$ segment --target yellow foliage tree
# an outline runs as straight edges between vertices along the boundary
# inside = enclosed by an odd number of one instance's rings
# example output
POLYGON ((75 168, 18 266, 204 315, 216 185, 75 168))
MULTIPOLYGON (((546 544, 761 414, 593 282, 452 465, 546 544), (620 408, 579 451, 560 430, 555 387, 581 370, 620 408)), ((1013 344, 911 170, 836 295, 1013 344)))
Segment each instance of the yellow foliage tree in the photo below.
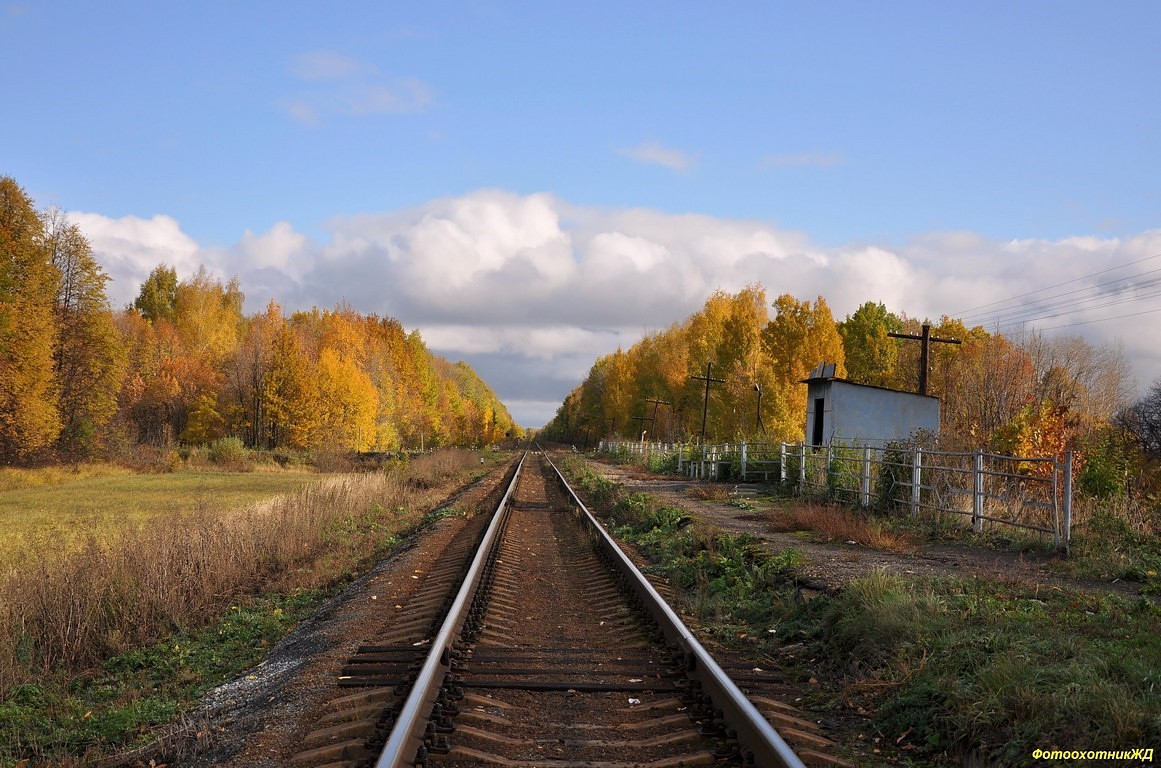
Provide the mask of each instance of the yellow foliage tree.
POLYGON ((317 369, 318 397, 317 429, 313 442, 316 447, 341 448, 362 451, 368 450, 374 445, 376 437, 376 418, 378 407, 378 389, 353 358, 341 356, 336 350, 325 348, 320 354, 317 369))
POLYGON ((786 293, 774 302, 776 317, 763 329, 762 339, 773 374, 773 384, 795 421, 795 431, 788 439, 801 440, 804 434, 806 402, 806 386, 801 383, 816 365, 823 362, 836 363, 836 377, 845 376, 845 355, 842 342, 829 307, 820 295, 813 304, 798 300, 786 293))
POLYGON ((0 460, 21 459, 48 446, 57 438, 62 426, 56 398, 57 390, 54 375, 54 359, 58 345, 58 335, 53 315, 55 290, 58 276, 44 242, 44 225, 31 200, 13 179, 3 176, 0 180, 0 460))

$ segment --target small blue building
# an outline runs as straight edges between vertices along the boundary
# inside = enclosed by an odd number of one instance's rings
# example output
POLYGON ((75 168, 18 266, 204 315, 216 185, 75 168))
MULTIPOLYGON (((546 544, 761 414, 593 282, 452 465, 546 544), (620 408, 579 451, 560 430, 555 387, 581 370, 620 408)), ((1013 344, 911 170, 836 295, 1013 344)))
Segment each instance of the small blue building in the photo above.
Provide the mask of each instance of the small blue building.
POLYGON ((819 363, 804 382, 808 388, 806 422, 806 440, 809 445, 824 446, 836 441, 846 444, 880 447, 892 441, 904 441, 920 431, 938 434, 940 422, 940 402, 938 398, 869 385, 857 384, 835 377, 835 363, 819 363))

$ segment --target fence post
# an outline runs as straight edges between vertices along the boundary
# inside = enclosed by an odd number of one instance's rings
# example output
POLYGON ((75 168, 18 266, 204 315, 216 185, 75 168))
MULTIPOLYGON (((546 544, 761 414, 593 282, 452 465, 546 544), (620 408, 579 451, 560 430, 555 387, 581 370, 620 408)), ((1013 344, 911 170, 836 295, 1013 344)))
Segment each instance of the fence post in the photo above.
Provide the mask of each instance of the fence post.
POLYGON ((786 442, 780 442, 780 480, 781 484, 785 485, 788 479, 787 465, 786 463, 787 457, 786 442))
POLYGON ((831 481, 830 483, 833 461, 833 447, 829 443, 826 447, 825 462, 823 476, 824 495, 831 499, 831 481))
POLYGON ((922 455, 922 449, 916 447, 913 457, 913 461, 911 491, 911 517, 918 517, 920 500, 922 455))
POLYGON ((741 480, 746 483, 747 480, 747 455, 748 443, 744 441, 741 444, 741 480))
POLYGON ((799 478, 799 486, 800 492, 804 488, 806 480, 806 455, 807 455, 805 442, 799 443, 800 455, 799 478))
POLYGON ((864 446, 861 479, 861 500, 862 506, 867 507, 871 506, 871 496, 870 492, 871 478, 871 452, 872 450, 870 446, 864 446))
POLYGON ((976 449, 973 459, 973 530, 977 533, 981 533, 983 529, 983 506, 984 502, 983 463, 983 449, 976 449))
POLYGON ((1063 532, 1065 553, 1069 554, 1070 549, 1072 504, 1073 458, 1073 451, 1066 451, 1065 456, 1063 502, 1063 532))

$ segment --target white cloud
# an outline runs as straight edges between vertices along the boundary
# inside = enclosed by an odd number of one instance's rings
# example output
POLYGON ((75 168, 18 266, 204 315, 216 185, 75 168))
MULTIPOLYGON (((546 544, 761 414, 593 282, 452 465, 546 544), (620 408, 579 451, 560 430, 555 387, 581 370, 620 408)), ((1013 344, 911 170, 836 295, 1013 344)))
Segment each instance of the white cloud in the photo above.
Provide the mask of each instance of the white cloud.
POLYGON ((317 50, 298 55, 292 62, 290 66, 290 71, 295 77, 307 81, 315 81, 345 78, 366 71, 368 67, 356 60, 333 51, 317 50))
POLYGON ((652 165, 658 165, 674 171, 681 172, 691 169, 696 163, 696 157, 688 153, 666 147, 655 141, 645 143, 635 147, 620 150, 620 154, 643 164, 652 165))
MULTIPOLYGON (((1104 269, 1151 257, 1128 272, 1161 268, 1161 229, 1120 240, 1087 237, 1000 243, 970 232, 926 233, 896 245, 881 243, 821 248, 804 233, 784 230, 768 222, 672 214, 640 209, 611 211, 572 205, 546 194, 519 195, 499 190, 482 190, 460 197, 435 200, 413 209, 334 219, 326 242, 318 243, 283 222, 225 248, 201 248, 169 217, 111 219, 97 214, 69 214, 89 237, 99 260, 114 279, 109 290, 116 306, 132 301, 143 278, 158 264, 167 262, 188 276, 202 263, 222 279, 237 275, 253 312, 273 298, 290 311, 347 301, 359 311, 394 317, 420 331, 435 352, 471 363, 508 403, 558 401, 583 377, 596 358, 682 320, 699 309, 715 288, 734 292, 753 283, 764 285, 771 300, 785 292, 806 300, 822 294, 839 320, 865 301, 882 302, 892 311, 919 318, 969 317, 993 331, 995 322, 984 305, 1070 280, 1091 294, 1105 277, 1087 277, 1104 269)), ((1120 338, 1143 383, 1161 376, 1161 356, 1152 341, 1159 315, 1089 324, 1068 330, 1096 342, 1120 338)), ((1120 309, 1064 305, 1062 319, 1028 314, 1040 327, 1105 317, 1161 307, 1161 299, 1140 300, 1120 309)), ((1035 308, 1034 299, 1020 299, 1015 306, 1035 308)))
POLYGON ((413 114, 423 112, 433 101, 431 90, 425 82, 415 77, 391 77, 383 74, 373 65, 333 51, 317 50, 297 56, 289 65, 288 71, 297 80, 310 86, 282 102, 282 108, 294 120, 308 126, 317 126, 325 115, 365 116, 413 114))
POLYGON ((203 257, 198 244, 181 230, 179 222, 168 216, 156 215, 147 220, 131 216, 114 219, 95 213, 70 212, 67 219, 78 226, 88 239, 96 257, 111 279, 107 292, 113 305, 119 307, 131 303, 136 297, 141 283, 156 266, 163 264, 171 265, 182 275, 193 274, 203 257))
POLYGON ((285 108, 288 114, 298 122, 311 127, 318 125, 320 121, 318 110, 312 104, 300 99, 296 99, 287 103, 285 108))
POLYGON ((388 84, 362 84, 351 89, 340 96, 344 111, 351 115, 398 114, 405 114, 421 112, 431 103, 432 97, 426 84, 416 78, 396 79, 388 84))
POLYGON ((808 153, 767 155, 760 160, 759 167, 763 170, 770 170, 784 168, 809 167, 832 167, 846 164, 846 156, 839 152, 806 152, 808 153))

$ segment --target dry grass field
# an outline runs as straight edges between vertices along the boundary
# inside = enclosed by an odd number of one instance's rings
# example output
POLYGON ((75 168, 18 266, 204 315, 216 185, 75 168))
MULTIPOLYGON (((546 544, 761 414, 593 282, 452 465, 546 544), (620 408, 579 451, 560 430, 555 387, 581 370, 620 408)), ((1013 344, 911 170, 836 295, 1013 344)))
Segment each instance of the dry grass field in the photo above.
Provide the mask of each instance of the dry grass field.
MULTIPOLYGON (((324 588, 357 572, 397 543, 400 536, 420 525, 449 491, 505 459, 493 455, 485 468, 478 452, 447 450, 372 472, 324 475, 306 473, 181 471, 156 475, 138 475, 107 468, 93 468, 72 476, 52 477, 52 471, 0 475, 0 530, 4 531, 0 577, 0 705, 14 691, 34 684, 39 692, 50 679, 62 685, 113 656, 210 624, 256 595, 291 595, 324 588)), ((0 748, 9 735, 0 725, 0 748)))
POLYGON ((45 555, 58 559, 63 551, 74 551, 92 540, 105 543, 160 517, 225 513, 281 494, 294 493, 323 476, 305 471, 230 472, 199 469, 160 474, 140 474, 112 465, 95 465, 73 470, 57 468, 30 470, 0 469, 0 574, 12 568, 25 568, 45 555))

